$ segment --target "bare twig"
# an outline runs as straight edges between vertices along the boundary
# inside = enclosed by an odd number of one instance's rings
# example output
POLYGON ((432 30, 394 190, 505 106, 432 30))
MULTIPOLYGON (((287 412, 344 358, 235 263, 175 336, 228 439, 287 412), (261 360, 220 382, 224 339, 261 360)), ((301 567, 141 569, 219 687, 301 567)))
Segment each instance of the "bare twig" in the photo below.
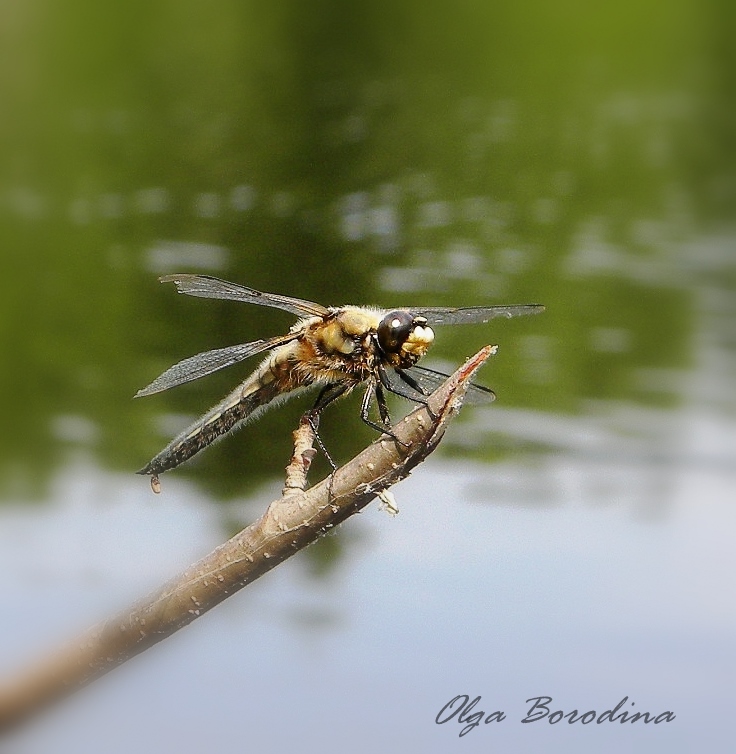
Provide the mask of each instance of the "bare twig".
POLYGON ((286 481, 281 494, 285 497, 306 490, 308 473, 312 462, 317 453, 313 446, 315 439, 315 427, 319 416, 310 419, 305 414, 300 421, 298 428, 293 432, 294 450, 290 463, 286 468, 286 481))
POLYGON ((450 419, 457 413, 472 375, 496 349, 488 345, 463 365, 429 399, 429 406, 416 409, 394 428, 399 443, 384 435, 321 483, 305 492, 306 476, 314 452, 312 448, 313 432, 305 421, 295 433, 295 448, 282 497, 270 504, 262 517, 127 611, 98 624, 0 687, 0 731, 19 723, 53 701, 73 692, 182 628, 368 504, 376 495, 386 499, 385 490, 406 476, 436 448, 450 419))

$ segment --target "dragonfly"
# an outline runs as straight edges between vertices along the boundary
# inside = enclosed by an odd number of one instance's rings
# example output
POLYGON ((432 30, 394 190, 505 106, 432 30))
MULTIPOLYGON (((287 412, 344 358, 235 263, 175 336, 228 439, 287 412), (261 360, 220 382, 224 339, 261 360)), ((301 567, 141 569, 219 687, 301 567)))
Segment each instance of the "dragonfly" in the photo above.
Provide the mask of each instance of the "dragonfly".
MULTIPOLYGON (((152 476, 152 483, 158 485, 158 475, 180 465, 223 436, 247 422, 268 407, 309 387, 320 388, 315 402, 305 415, 316 430, 316 420, 327 406, 360 385, 366 385, 359 416, 371 428, 395 438, 386 401, 386 392, 426 405, 428 395, 447 378, 445 374, 417 365, 434 341, 434 326, 481 323, 494 319, 541 313, 545 306, 534 304, 508 306, 438 307, 402 307, 390 310, 355 306, 328 307, 298 298, 263 292, 207 275, 173 274, 158 278, 162 283, 174 282, 180 294, 209 299, 223 299, 284 310, 299 318, 286 334, 203 352, 176 363, 134 396, 148 396, 196 380, 256 355, 269 353, 258 367, 226 397, 178 435, 137 473, 152 476), (379 422, 370 417, 375 402, 379 422)), ((466 394, 466 402, 480 404, 495 400, 495 393, 487 388, 473 383, 466 394)))

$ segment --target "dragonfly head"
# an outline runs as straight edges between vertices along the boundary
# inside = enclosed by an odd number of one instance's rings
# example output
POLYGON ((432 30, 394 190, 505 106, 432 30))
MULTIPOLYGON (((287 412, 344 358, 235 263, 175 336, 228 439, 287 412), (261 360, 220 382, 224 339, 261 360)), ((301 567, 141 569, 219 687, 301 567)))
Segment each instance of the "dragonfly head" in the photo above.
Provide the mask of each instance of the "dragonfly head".
POLYGON ((382 351, 396 366, 407 367, 417 362, 428 350, 434 339, 434 333, 423 316, 415 316, 405 310, 398 310, 387 313, 382 319, 377 328, 378 341, 382 351))

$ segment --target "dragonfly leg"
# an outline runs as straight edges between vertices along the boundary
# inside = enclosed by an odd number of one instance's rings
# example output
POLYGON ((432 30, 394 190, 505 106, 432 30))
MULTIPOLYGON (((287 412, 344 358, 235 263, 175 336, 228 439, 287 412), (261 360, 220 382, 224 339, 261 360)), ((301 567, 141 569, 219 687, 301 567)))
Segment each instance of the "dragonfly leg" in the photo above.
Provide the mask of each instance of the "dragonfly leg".
POLYGON ((329 383, 321 389, 313 406, 308 412, 310 414, 320 414, 327 406, 346 392, 347 386, 340 383, 329 383))
POLYGON ((403 370, 399 368, 395 368, 395 370, 401 380, 423 396, 427 396, 427 394, 423 387, 409 374, 403 370))
POLYGON ((409 445, 398 438, 393 431, 382 385, 379 383, 370 382, 366 390, 362 401, 360 414, 361 418, 366 424, 380 433, 388 435, 402 446, 409 447, 409 445), (370 418, 369 413, 370 407, 374 397, 375 397, 382 423, 382 424, 375 422, 370 418))
POLYGON ((385 426, 391 428, 391 422, 387 404, 386 403, 385 395, 383 390, 383 386, 378 382, 375 386, 375 397, 381 420, 385 426))
POLYGON ((310 411, 306 415, 307 419, 314 434, 315 439, 320 449, 331 467, 333 472, 337 470, 337 467, 321 438, 318 431, 319 418, 319 414, 315 414, 310 411))
POLYGON ((318 445, 334 472, 337 467, 318 433, 319 417, 321 413, 327 406, 346 392, 348 386, 336 383, 329 383, 322 388, 312 408, 306 412, 305 416, 311 427, 318 445))
POLYGON ((411 397, 410 399, 415 401, 424 405, 434 420, 437 417, 432 411, 429 405, 428 396, 429 395, 425 390, 410 374, 399 368, 395 368, 395 370, 401 380, 422 396, 425 396, 424 400, 418 397, 411 397))
POLYGON ((426 407, 433 419, 438 417, 429 408, 428 397, 421 386, 409 375, 399 368, 394 368, 400 379, 409 387, 405 388, 396 381, 392 382, 383 367, 379 367, 379 375, 382 386, 388 391, 413 402, 422 404, 426 407))

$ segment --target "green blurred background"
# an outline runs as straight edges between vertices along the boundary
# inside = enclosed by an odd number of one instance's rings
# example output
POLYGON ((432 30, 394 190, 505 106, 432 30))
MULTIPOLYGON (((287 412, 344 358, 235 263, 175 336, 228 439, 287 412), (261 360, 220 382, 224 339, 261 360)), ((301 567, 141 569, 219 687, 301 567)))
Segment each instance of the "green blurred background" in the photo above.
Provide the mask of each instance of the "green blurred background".
MULTIPOLYGON (((37 1, 0 4, 0 306, 0 503, 17 509, 51 500, 66 469, 93 469, 109 477, 96 493, 100 505, 120 488, 142 497, 150 494, 145 480, 133 475, 169 438, 243 379, 253 362, 158 396, 133 402, 132 395, 172 363, 197 352, 283 332, 292 322, 286 314, 232 303, 179 297, 156 277, 169 272, 201 272, 326 304, 445 305, 545 303, 548 311, 540 317, 438 331, 433 362, 448 370, 488 341, 501 347, 479 378, 500 396, 488 413, 463 412, 474 429, 449 435, 445 459, 526 463, 541 469, 549 458, 592 453, 580 428, 611 415, 637 418, 611 422, 619 450, 653 462, 664 481, 683 463, 658 442, 673 435, 650 418, 677 426, 691 401, 721 417, 734 437, 736 242, 736 5, 728 0, 503 2, 248 2, 233 0, 106 3, 37 1)), ((276 484, 290 452, 290 433, 309 400, 285 405, 162 479, 190 481, 210 501, 232 501, 264 484, 276 484)), ((358 419, 355 398, 329 410, 321 423, 327 445, 338 460, 346 459, 374 436, 358 419)), ((517 497, 524 506, 550 506, 553 485, 543 476, 517 497)), ((735 450, 716 443, 714 468, 724 470, 735 450)), ((638 510, 646 515, 669 505, 667 492, 638 510)), ((328 539, 321 556, 329 562, 336 541, 328 539)), ((242 524, 251 514, 226 522, 224 530, 242 524)), ((591 491, 588 503, 611 502, 591 491)))
MULTIPOLYGON (((443 331, 436 350, 453 362, 490 338, 502 344, 491 379, 505 404, 576 413, 585 399, 623 399, 663 405, 676 399, 664 384, 640 384, 638 370, 684 368, 692 356, 692 268, 699 265, 685 244, 731 214, 734 202, 734 52, 730 40, 731 3, 682 1, 592 5, 580 2, 545 3, 283 3, 267 8, 251 3, 11 3, 3 5, 0 140, 0 239, 7 264, 0 282, 3 364, 0 397, 6 429, 0 438, 1 487, 43 495, 55 470, 80 444, 103 465, 119 470, 139 468, 171 434, 151 421, 160 413, 197 414, 243 377, 236 369, 166 396, 133 403, 130 396, 172 362, 198 351, 282 332, 289 319, 229 303, 181 300, 156 284, 156 273, 205 270, 256 287, 335 304, 460 304, 545 302, 545 319, 473 331, 443 331)), ((189 473, 223 495, 283 466, 288 443, 266 444, 264 437, 287 436, 295 416, 288 414, 220 446, 189 473)), ((349 453, 369 436, 351 428, 339 439, 349 453)))

